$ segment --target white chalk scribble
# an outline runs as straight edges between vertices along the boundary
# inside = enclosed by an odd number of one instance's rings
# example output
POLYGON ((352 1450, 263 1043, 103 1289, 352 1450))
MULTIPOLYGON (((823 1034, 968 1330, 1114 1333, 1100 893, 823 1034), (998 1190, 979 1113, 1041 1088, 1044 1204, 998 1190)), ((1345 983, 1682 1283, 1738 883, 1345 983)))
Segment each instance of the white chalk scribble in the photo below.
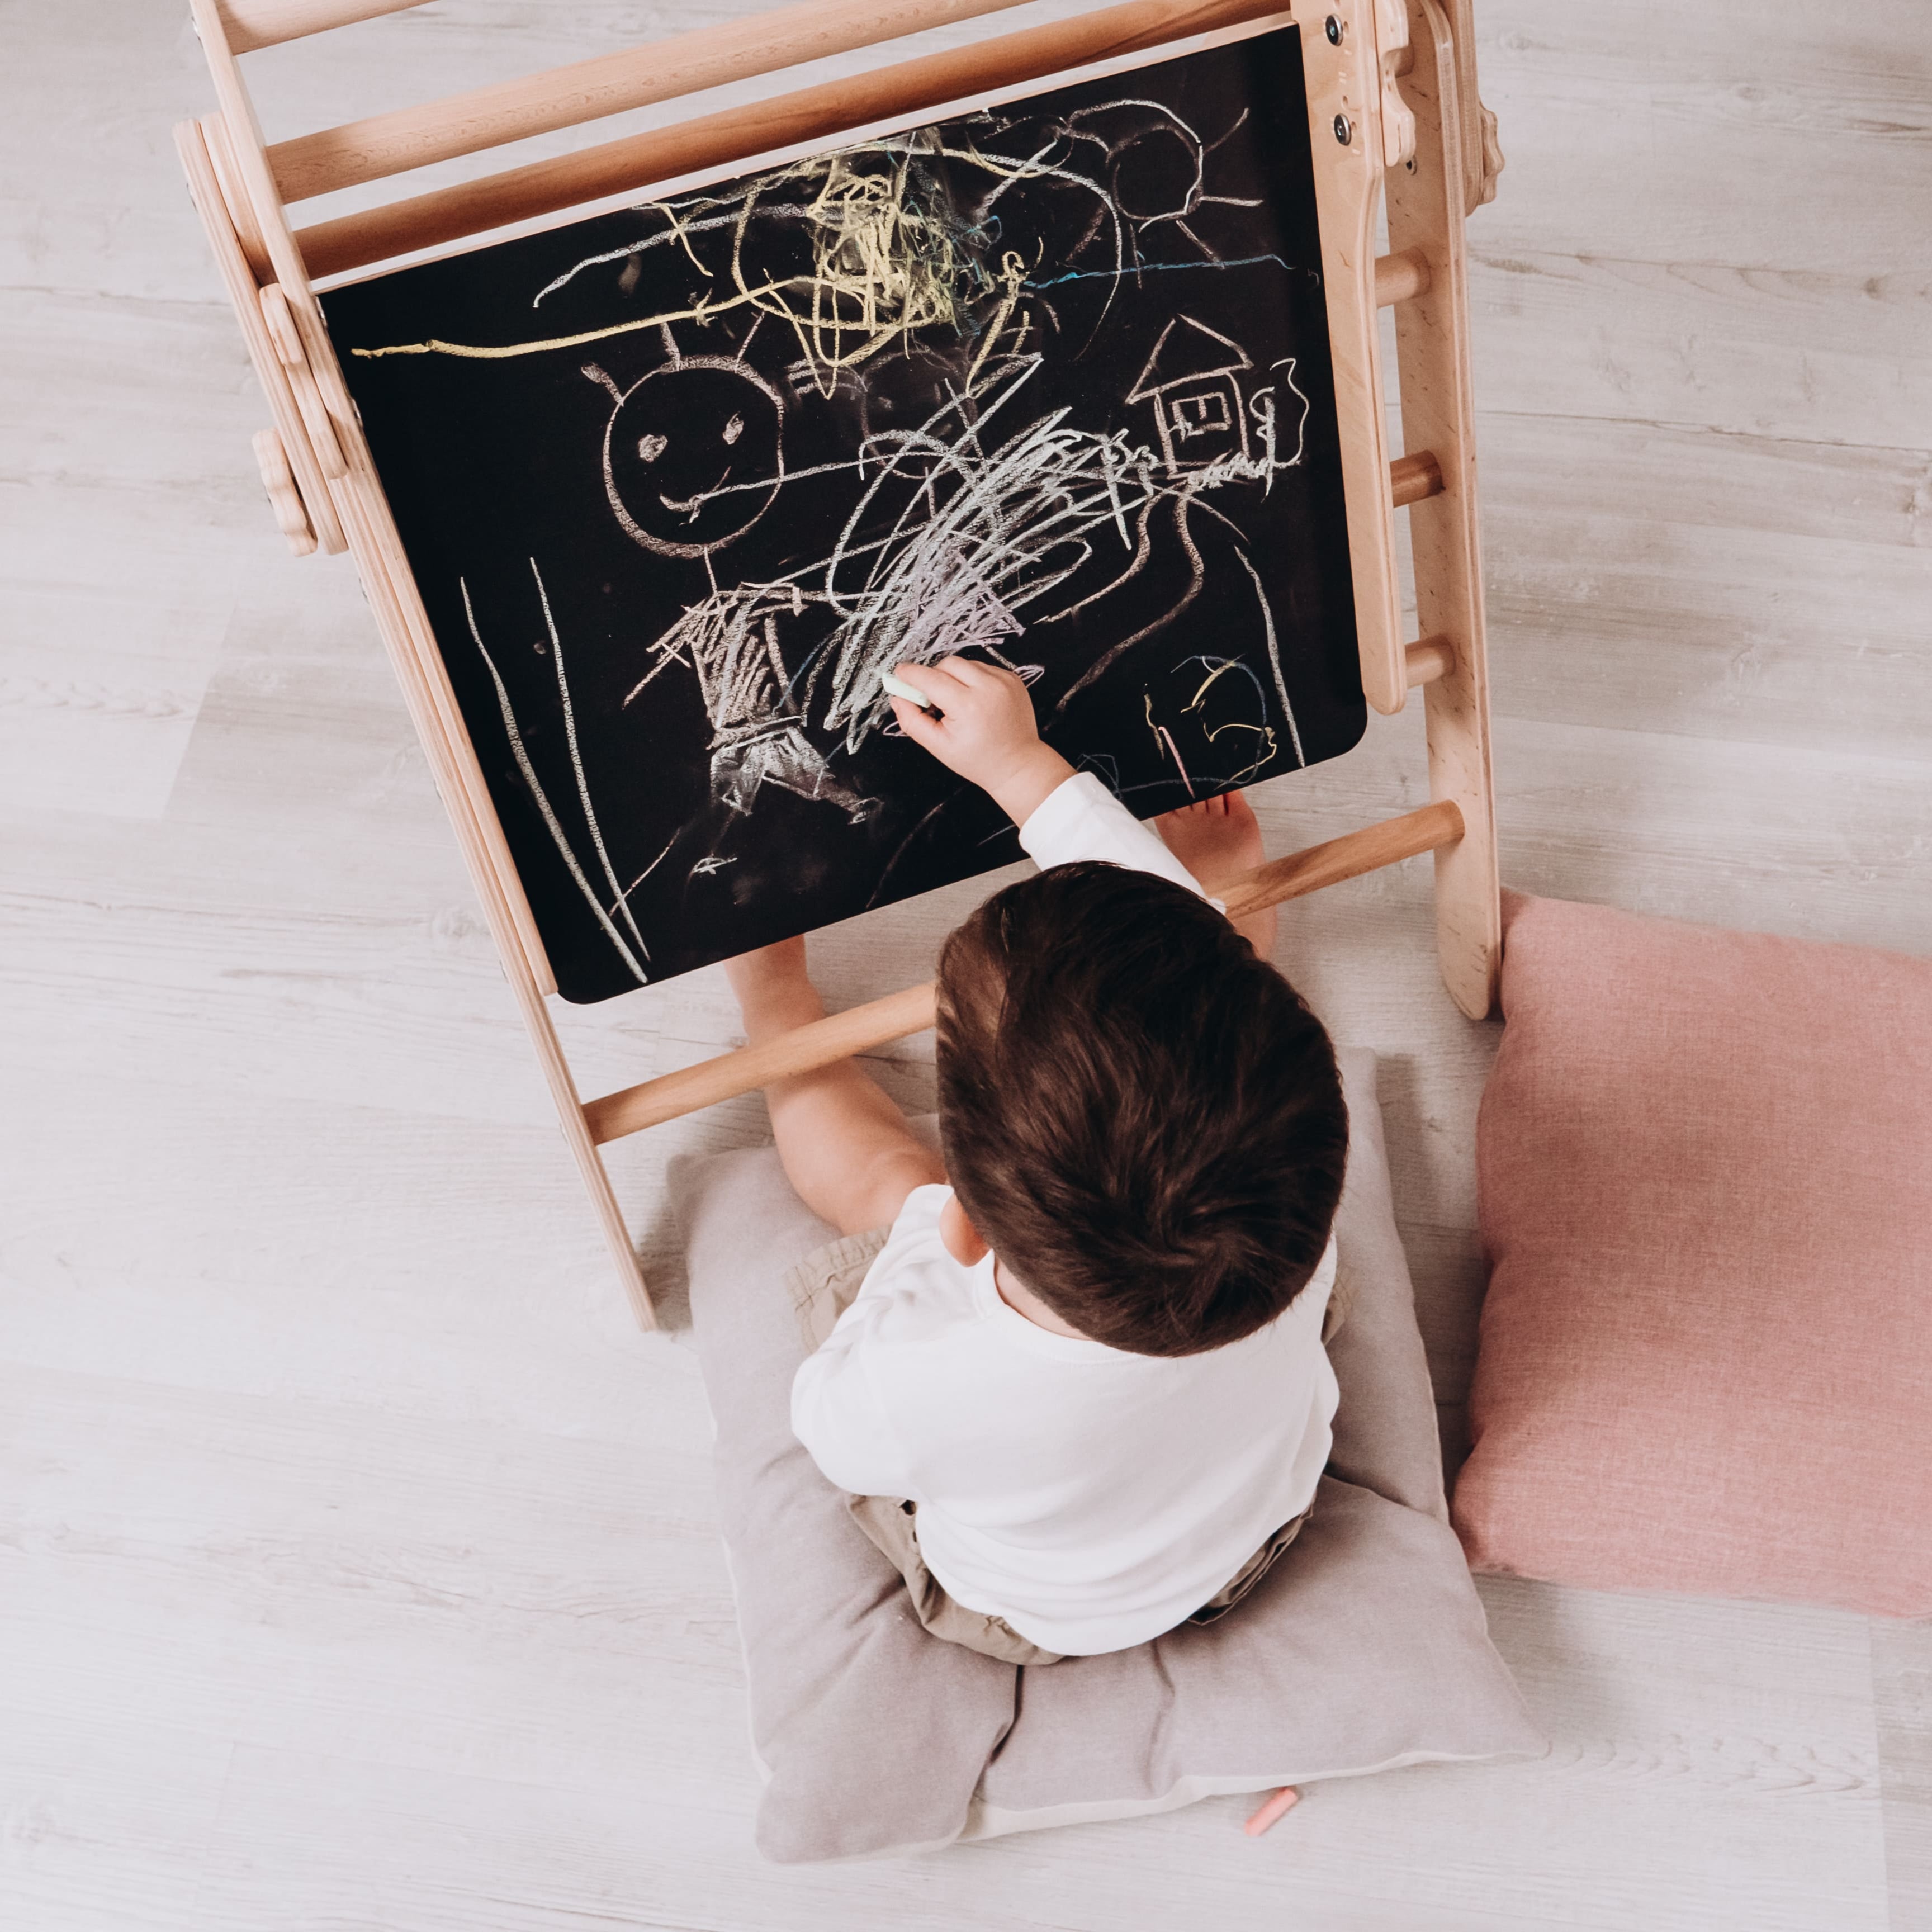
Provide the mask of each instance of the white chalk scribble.
MULTIPOLYGON (((784 794, 862 826, 881 811, 850 761, 896 727, 880 672, 969 652, 1042 684, 1049 725, 1147 640, 1211 611, 1214 649, 1161 664, 1162 700, 1142 694, 1162 784, 1196 796, 1305 758, 1264 554, 1251 554, 1247 512, 1305 460, 1310 412, 1279 305, 1250 309, 1205 291, 1233 269, 1258 269, 1272 291, 1304 271, 1267 250, 1274 226, 1216 212, 1259 207, 1258 195, 1213 191, 1246 112, 1208 138, 1161 101, 1126 94, 1056 113, 1035 102, 874 140, 637 209, 644 232, 550 272, 529 304, 549 332, 512 343, 391 342, 353 355, 502 359, 573 351, 563 377, 580 412, 590 384, 602 438, 581 476, 653 572, 650 616, 633 629, 622 602, 568 640, 572 667, 622 712, 674 686, 694 696, 708 722, 708 819, 677 831, 626 886, 618 878, 646 852, 606 838, 549 587, 530 558, 570 771, 546 792, 463 578, 461 602, 518 771, 574 887, 638 984, 651 958, 631 898, 647 880, 712 880, 739 860, 725 846, 772 794, 784 794), (1112 316, 1133 352, 1094 356, 1076 388, 1046 380, 1083 358, 1112 316)), ((941 808, 933 806, 884 862, 886 874, 941 808)), ((751 890, 745 874, 705 890, 751 890)))

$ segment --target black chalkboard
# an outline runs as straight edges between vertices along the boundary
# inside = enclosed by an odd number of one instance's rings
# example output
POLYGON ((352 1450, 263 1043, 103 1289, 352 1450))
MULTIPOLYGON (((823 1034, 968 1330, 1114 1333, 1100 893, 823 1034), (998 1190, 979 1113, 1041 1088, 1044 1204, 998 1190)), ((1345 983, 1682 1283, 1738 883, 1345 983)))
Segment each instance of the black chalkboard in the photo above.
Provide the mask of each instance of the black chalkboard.
POLYGON ((1345 752, 1364 728, 1299 40, 1288 28, 388 274, 326 296, 324 309, 451 676, 564 995, 592 1001, 1010 861, 1017 842, 991 803, 895 733, 878 668, 972 650, 1027 676, 1046 737, 1145 816, 1345 752))

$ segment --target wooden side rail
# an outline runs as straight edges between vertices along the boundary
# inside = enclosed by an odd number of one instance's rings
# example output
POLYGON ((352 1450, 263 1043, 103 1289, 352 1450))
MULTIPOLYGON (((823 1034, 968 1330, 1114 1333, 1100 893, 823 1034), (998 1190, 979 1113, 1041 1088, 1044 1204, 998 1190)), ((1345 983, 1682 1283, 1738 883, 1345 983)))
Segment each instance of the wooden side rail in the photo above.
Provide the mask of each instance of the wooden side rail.
POLYGON ((289 203, 481 150, 1015 6, 1024 0, 803 0, 803 4, 704 28, 676 37, 278 142, 266 148, 267 160, 283 200, 289 203))
POLYGON ((1281 0, 1132 0, 1124 4, 783 94, 754 104, 700 116, 300 229, 296 236, 311 276, 317 279, 764 154, 824 141, 856 128, 931 109, 1281 10, 1281 0))
MULTIPOLYGON (((582 1111, 592 1140, 598 1145, 928 1028, 934 1023, 934 988, 928 982, 792 1030, 772 1040, 718 1056, 587 1102, 582 1111)), ((1462 814, 1453 802, 1442 800, 1406 814, 1269 862, 1244 875, 1223 895, 1228 915, 1234 919, 1453 843, 1463 836, 1462 814)))
POLYGON ((1474 1018, 1489 1013, 1496 1000, 1502 942, 1468 301, 1465 208, 1470 172, 1462 142, 1468 118, 1459 94, 1459 53, 1448 20, 1438 0, 1407 0, 1417 62, 1404 92, 1418 127, 1413 167, 1390 171, 1386 178, 1389 248, 1421 251, 1432 268, 1430 292, 1394 310, 1403 432, 1408 448, 1428 452, 1442 479, 1440 490, 1408 511, 1418 627, 1422 636, 1453 643, 1454 659, 1423 688, 1432 796, 1455 799, 1465 814, 1466 836, 1436 858, 1438 954, 1445 985, 1463 1012, 1474 1018))
POLYGON ((218 14, 230 52, 238 55, 398 11, 406 10, 423 3, 423 0, 217 0, 218 14))

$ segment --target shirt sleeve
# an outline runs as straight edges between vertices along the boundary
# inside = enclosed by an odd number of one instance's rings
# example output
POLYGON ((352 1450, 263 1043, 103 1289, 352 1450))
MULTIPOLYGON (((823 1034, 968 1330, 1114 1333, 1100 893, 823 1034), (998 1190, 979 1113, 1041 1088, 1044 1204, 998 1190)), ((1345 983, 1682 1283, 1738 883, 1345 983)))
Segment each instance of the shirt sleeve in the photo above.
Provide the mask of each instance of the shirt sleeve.
POLYGON ((913 1494, 910 1472, 893 1424, 872 1382, 862 1322, 842 1334, 836 1332, 797 1370, 791 1390, 792 1430, 826 1480, 850 1494, 920 1498, 913 1494))
POLYGON ((1150 828, 1136 818, 1092 772, 1078 772, 1063 782, 1019 827, 1018 837, 1024 850, 1043 868, 1082 860, 1103 860, 1168 880, 1199 896, 1206 897, 1200 884, 1150 828))
POLYGON ((827 1480, 850 1493, 918 1498, 912 1487, 908 1462, 891 1414, 880 1397, 874 1374, 884 1345, 881 1333, 903 1291, 909 1258, 932 1236, 950 1189, 937 1184, 913 1190, 855 1298, 819 1348, 799 1366, 791 1388, 792 1430, 827 1480))

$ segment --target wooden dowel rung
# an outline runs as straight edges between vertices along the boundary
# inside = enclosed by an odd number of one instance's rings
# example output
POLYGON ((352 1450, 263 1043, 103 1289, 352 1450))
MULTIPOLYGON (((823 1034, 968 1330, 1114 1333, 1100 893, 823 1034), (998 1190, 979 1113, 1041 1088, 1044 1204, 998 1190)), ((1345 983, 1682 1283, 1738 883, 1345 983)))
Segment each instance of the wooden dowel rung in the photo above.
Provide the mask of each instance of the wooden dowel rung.
POLYGON ((1438 635, 1420 639, 1406 647, 1408 686, 1412 688, 1433 682, 1446 675, 1455 668, 1457 656, 1454 646, 1448 638, 1438 635))
POLYGON ((1132 0, 1124 4, 780 95, 758 104, 683 122, 302 229, 296 236, 311 276, 320 278, 762 154, 824 141, 848 131, 1078 67, 1105 56, 1131 52, 1278 10, 1280 0, 1132 0))
POLYGON ((1375 266, 1375 297, 1378 307, 1388 307, 1414 298, 1426 292, 1431 284, 1431 271, 1426 257, 1420 248, 1413 248, 1378 258, 1375 266))
POLYGON ((238 55, 419 5, 424 0, 216 0, 217 13, 230 52, 238 55))
POLYGON ((583 1113, 593 1142, 600 1144, 788 1077, 809 1071, 933 1025, 934 986, 928 982, 797 1028, 768 1042, 719 1056, 586 1103, 583 1113))
MULTIPOLYGON (((934 1023, 934 988, 928 982, 798 1028, 767 1042, 719 1056, 590 1102, 582 1110, 592 1138, 598 1145, 925 1029, 934 1023)), ((1462 816, 1454 802, 1444 800, 1262 866, 1223 891, 1228 916, 1235 919, 1455 842, 1462 836, 1462 816)))
POLYGON ((1456 842, 1464 833, 1462 813, 1454 802, 1444 800, 1264 865, 1234 882, 1221 894, 1229 918, 1237 919, 1456 842))
POLYGON ((1017 5, 1024 0, 803 0, 803 4, 732 20, 674 38, 276 143, 266 152, 280 193, 289 203, 505 143, 1017 5))
POLYGON ((1444 485, 1440 463, 1432 452, 1394 458, 1389 466, 1392 502, 1397 508, 1442 493, 1444 485))

